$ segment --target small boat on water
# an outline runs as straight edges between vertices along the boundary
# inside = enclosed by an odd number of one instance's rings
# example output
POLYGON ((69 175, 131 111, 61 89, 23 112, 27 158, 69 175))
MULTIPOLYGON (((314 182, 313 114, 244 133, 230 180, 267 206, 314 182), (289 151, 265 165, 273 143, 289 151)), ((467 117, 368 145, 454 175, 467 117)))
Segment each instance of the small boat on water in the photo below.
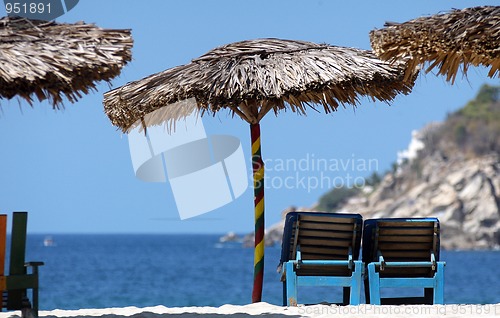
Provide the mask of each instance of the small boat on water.
POLYGON ((219 242, 222 243, 240 242, 242 242, 241 241, 240 237, 233 232, 228 232, 227 234, 219 238, 219 242))
POLYGON ((55 243, 52 237, 53 236, 47 236, 44 238, 43 245, 46 247, 55 246, 55 243))

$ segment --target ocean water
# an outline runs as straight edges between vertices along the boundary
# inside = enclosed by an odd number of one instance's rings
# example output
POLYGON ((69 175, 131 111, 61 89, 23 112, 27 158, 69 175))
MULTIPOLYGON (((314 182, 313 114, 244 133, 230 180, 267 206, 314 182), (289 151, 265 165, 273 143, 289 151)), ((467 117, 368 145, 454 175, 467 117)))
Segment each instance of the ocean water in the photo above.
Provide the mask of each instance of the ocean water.
MULTIPOLYGON (((218 243, 219 235, 53 235, 54 246, 43 246, 44 235, 29 235, 26 261, 44 261, 46 265, 40 268, 40 306, 43 310, 117 307, 134 306, 141 307, 159 305, 172 306, 220 306, 224 304, 250 304, 253 274, 253 249, 242 248, 238 245, 225 245, 218 243)), ((443 251, 441 259, 447 262, 445 276, 445 303, 476 304, 500 303, 500 251, 443 251)), ((278 305, 282 304, 282 284, 276 271, 280 256, 280 246, 266 248, 263 301, 278 305)), ((340 288, 299 288, 299 299, 300 303, 337 302, 341 300, 340 288)), ((388 290, 386 295, 400 291, 388 290)))

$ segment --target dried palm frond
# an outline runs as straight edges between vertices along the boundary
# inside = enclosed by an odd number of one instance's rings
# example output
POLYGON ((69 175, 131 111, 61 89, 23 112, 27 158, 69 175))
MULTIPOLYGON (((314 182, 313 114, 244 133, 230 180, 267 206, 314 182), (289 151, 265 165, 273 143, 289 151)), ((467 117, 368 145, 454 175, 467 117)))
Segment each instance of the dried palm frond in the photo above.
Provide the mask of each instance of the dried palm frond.
POLYGON ((12 98, 16 95, 32 104, 34 95, 40 100, 49 99, 54 108, 60 108, 63 95, 72 103, 95 87, 94 81, 109 81, 120 73, 122 67, 131 60, 131 48, 133 44, 130 30, 122 30, 102 29, 92 24, 77 23, 69 24, 17 18, 4 17, 0 19, 0 98, 12 98))
POLYGON ((392 62, 402 58, 410 59, 407 77, 412 76, 412 72, 418 69, 419 65, 429 62, 426 73, 438 66, 438 74, 445 75, 447 80, 453 83, 461 65, 464 75, 470 65, 477 66, 482 65, 490 68, 488 75, 490 77, 500 76, 500 6, 481 6, 457 10, 453 10, 449 12, 426 17, 422 17, 402 23, 386 23, 385 28, 371 31, 370 35, 371 45, 375 53, 382 59, 392 62))

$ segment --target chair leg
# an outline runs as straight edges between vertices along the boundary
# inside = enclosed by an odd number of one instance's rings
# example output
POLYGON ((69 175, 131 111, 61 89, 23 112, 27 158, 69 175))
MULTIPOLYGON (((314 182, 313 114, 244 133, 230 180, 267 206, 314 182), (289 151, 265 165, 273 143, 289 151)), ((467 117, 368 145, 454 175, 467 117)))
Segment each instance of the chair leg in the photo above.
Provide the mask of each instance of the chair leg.
POLYGON ((350 301, 351 289, 350 287, 343 287, 343 305, 349 305, 350 301))
POLYGON ((32 310, 34 317, 38 317, 39 303, 38 287, 32 289, 32 303, 33 305, 32 310))
POLYGON ((38 315, 34 313, 33 309, 31 308, 23 308, 21 311, 21 317, 24 318, 38 318, 38 315))
POLYGON ((27 294, 25 295, 24 296, 22 302, 21 313, 21 317, 24 318, 37 318, 38 316, 38 312, 34 310, 30 301, 27 294))
POLYGON ((370 263, 369 265, 368 263, 368 269, 369 291, 369 302, 370 304, 379 305, 381 304, 380 287, 380 280, 379 273, 376 272, 374 263, 370 263))
POLYGON ((290 261, 286 263, 286 283, 287 305, 290 306, 297 306, 297 277, 293 267, 294 267, 294 265, 292 261, 290 261))
POLYGON ((424 288, 424 296, 425 304, 430 305, 432 305, 434 302, 434 288, 424 288))
POLYGON ((365 302, 366 304, 370 304, 370 294, 369 290, 370 286, 368 277, 364 277, 364 284, 365 302))
POLYGON ((360 299, 361 297, 361 292, 362 276, 363 266, 362 262, 356 260, 355 265, 355 270, 352 274, 352 278, 350 292, 350 297, 349 301, 350 305, 359 305, 361 301, 360 299))
POLYGON ((433 303, 436 304, 444 304, 444 267, 445 263, 443 262, 438 262, 437 265, 438 266, 437 270, 435 274, 435 279, 434 296, 433 303))
POLYGON ((282 300, 283 306, 287 306, 287 284, 286 280, 282 282, 283 286, 283 302, 282 300))

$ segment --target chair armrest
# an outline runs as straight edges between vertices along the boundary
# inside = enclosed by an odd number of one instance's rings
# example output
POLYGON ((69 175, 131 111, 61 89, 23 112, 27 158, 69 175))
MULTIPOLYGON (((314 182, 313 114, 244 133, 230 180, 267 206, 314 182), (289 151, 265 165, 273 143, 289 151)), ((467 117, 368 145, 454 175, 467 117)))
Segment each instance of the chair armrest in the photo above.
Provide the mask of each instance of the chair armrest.
POLYGON ((444 262, 438 262, 434 263, 429 261, 408 261, 406 262, 384 262, 382 267, 382 263, 378 262, 375 262, 376 265, 380 266, 380 269, 383 270, 383 268, 394 267, 428 267, 432 269, 433 268, 439 263, 446 263, 444 262))
POLYGON ((27 262, 23 265, 26 267, 34 267, 43 266, 44 264, 44 262, 36 261, 30 261, 32 262, 27 262))
POLYGON ((299 269, 302 263, 301 253, 300 249, 300 245, 297 245, 296 258, 296 268, 299 269))
POLYGON ((352 254, 352 248, 353 247, 349 246, 348 255, 348 266, 349 270, 353 271, 354 264, 352 254))
POLYGON ((386 263, 383 257, 379 251, 379 258, 380 270, 383 271, 386 265, 386 263))
POLYGON ((432 264, 432 269, 433 271, 436 270, 436 261, 434 251, 431 250, 430 252, 431 256, 431 261, 433 265, 432 264))
POLYGON ((26 267, 32 268, 31 269, 33 275, 38 275, 38 267, 44 265, 44 262, 37 261, 33 261, 31 262, 27 262, 23 265, 26 267))
MULTIPOLYGON (((349 268, 350 262, 347 260, 302 260, 300 264, 304 266, 312 265, 319 266, 344 266, 349 268)), ((357 262, 362 262, 360 261, 353 261, 354 265, 357 262)))
POLYGON ((286 264, 287 262, 283 263, 281 263, 278 267, 278 272, 280 275, 280 281, 284 282, 286 279, 286 264))

